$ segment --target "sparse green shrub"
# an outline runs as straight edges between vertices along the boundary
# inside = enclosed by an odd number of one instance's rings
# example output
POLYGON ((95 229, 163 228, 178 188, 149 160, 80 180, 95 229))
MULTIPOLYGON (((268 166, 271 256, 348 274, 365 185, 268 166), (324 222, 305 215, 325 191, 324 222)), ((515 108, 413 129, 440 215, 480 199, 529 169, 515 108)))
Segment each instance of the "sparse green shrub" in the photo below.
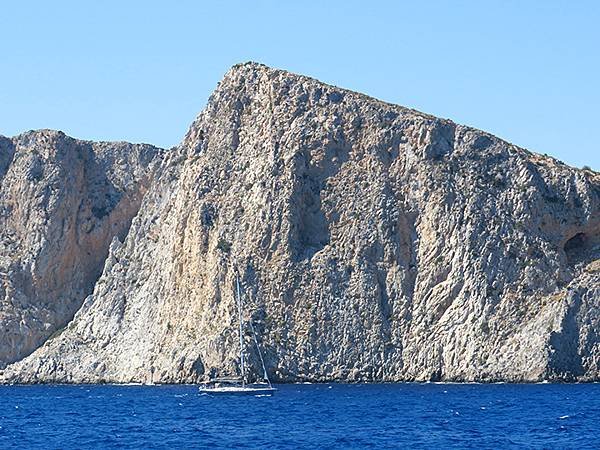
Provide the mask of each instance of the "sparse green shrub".
POLYGON ((225 253, 229 253, 231 249, 232 245, 231 243, 222 238, 218 241, 216 248, 221 251, 225 253))

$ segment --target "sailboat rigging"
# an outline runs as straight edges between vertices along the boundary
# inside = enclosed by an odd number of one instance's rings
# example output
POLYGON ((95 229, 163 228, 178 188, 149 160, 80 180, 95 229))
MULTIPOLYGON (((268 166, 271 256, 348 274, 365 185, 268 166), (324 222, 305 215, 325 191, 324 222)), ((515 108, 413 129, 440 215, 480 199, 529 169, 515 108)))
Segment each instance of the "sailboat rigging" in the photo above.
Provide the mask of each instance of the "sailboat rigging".
POLYGON ((242 394, 269 395, 273 394, 276 390, 272 385, 268 376, 262 353, 259 346, 254 327, 251 320, 249 322, 254 342, 262 365, 264 382, 246 383, 246 363, 244 354, 243 321, 241 284, 239 278, 239 274, 236 268, 235 272, 236 278, 236 301, 238 310, 239 334, 239 351, 240 369, 241 375, 240 379, 232 378, 219 378, 211 380, 198 388, 201 393, 214 394, 242 394))

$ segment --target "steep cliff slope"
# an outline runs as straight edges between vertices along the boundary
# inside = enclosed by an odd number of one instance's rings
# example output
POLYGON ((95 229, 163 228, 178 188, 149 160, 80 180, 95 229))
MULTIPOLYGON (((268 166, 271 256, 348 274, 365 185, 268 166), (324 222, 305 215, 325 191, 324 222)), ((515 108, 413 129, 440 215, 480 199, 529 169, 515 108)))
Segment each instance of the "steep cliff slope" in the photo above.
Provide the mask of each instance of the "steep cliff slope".
POLYGON ((54 332, 67 324, 92 290, 101 272, 113 236, 125 236, 132 218, 137 212, 147 184, 147 173, 160 151, 152 146, 121 143, 94 143, 75 140, 59 132, 43 130, 29 132, 12 139, 0 137, 0 331, 0 368, 27 355, 39 346, 54 332))
MULTIPOLYGON (((237 371, 235 305, 232 293, 235 264, 245 285, 245 321, 253 320, 271 375, 278 380, 482 380, 600 379, 600 260, 600 176, 593 172, 573 169, 553 159, 533 154, 480 131, 320 83, 308 78, 250 63, 234 67, 224 78, 178 149, 170 153, 148 191, 124 241, 113 240, 104 270, 91 295, 65 330, 24 360, 9 367, 3 374, 5 381, 58 382, 140 381, 189 382, 237 371)), ((251 365, 258 371, 257 356, 249 349, 251 365)))

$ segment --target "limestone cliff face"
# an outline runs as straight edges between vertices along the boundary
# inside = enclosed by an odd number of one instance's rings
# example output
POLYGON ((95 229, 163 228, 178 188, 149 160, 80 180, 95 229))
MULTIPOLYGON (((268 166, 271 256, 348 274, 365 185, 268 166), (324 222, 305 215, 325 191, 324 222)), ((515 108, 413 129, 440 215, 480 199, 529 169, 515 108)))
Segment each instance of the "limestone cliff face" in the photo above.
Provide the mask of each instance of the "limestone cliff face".
MULTIPOLYGON (((492 380, 600 379, 600 176, 520 149, 489 134, 292 74, 255 64, 244 64, 228 72, 179 147, 168 154, 151 183, 126 236, 113 240, 101 277, 69 325, 30 356, 4 370, 4 381, 33 382, 194 382, 212 376, 237 372, 236 307, 233 296, 234 265, 240 270, 245 292, 245 321, 254 323, 270 374, 277 380, 492 380)), ((250 361, 255 373, 260 369, 257 356, 248 344, 250 361)))
POLYGON ((67 324, 92 290, 101 272, 113 236, 125 237, 131 220, 137 212, 148 181, 147 174, 160 151, 151 146, 120 143, 94 143, 75 140, 59 132, 44 130, 25 133, 13 139, 0 138, 0 331, 0 368, 31 353, 53 333, 67 324))

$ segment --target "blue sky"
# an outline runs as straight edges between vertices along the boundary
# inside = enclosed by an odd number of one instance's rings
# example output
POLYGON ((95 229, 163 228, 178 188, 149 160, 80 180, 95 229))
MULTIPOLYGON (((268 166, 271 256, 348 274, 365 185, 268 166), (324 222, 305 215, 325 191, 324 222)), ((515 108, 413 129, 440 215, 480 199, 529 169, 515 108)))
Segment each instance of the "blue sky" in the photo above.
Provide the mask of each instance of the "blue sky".
POLYGON ((235 63, 252 60, 306 75, 485 130, 531 150, 552 155, 576 166, 589 165, 600 171, 598 128, 600 99, 600 1, 410 1, 250 1, 105 1, 89 2, 56 0, 52 2, 13 1, 3 4, 0 19, 0 134, 11 136, 30 129, 55 128, 79 138, 147 142, 166 147, 177 144, 223 74, 235 63))

